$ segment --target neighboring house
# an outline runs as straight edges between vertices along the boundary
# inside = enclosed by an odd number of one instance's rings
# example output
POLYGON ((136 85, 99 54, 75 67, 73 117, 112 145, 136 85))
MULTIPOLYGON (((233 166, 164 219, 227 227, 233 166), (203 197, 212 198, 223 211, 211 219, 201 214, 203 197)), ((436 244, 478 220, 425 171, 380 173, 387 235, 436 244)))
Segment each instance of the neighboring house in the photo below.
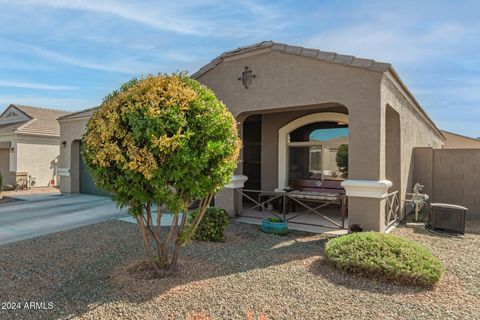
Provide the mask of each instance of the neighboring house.
MULTIPOLYGON (((298 180, 313 181, 318 187, 325 183, 342 183, 348 197, 348 224, 359 224, 370 230, 385 231, 389 224, 388 217, 392 208, 389 197, 394 195, 401 203, 416 181, 413 181, 414 149, 420 147, 440 149, 447 138, 424 111, 390 64, 334 53, 281 44, 268 41, 223 53, 191 76, 212 89, 227 106, 239 123, 239 131, 244 144, 240 162, 233 181, 216 198, 216 204, 232 213, 238 198, 234 188, 243 187, 241 175, 249 177, 244 188, 280 192, 298 180), (348 162, 343 165, 336 155, 348 144, 348 162)), ((77 192, 98 193, 82 163, 79 150, 86 123, 95 109, 89 109, 60 118, 62 148, 60 158, 61 175, 60 186, 62 192, 77 192)), ((402 212, 400 207, 394 207, 395 213, 402 212)))
POLYGON ((480 147, 480 141, 477 137, 477 139, 450 132, 443 130, 443 134, 445 135, 446 139, 444 146, 445 149, 479 149, 480 147))
POLYGON ((96 187, 83 161, 81 154, 81 140, 86 129, 86 125, 96 108, 90 108, 88 109, 62 116, 58 120, 60 127, 60 136, 61 146, 59 161, 60 191, 67 193, 80 193, 104 196, 107 195, 96 187))
POLYGON ((59 139, 59 125, 57 119, 68 113, 64 111, 11 104, 0 116, 0 168, 3 178, 3 184, 15 185, 20 179, 28 179, 29 176, 35 179, 35 186, 43 186, 56 185, 57 181, 57 174, 56 169, 58 158, 60 152, 59 139))

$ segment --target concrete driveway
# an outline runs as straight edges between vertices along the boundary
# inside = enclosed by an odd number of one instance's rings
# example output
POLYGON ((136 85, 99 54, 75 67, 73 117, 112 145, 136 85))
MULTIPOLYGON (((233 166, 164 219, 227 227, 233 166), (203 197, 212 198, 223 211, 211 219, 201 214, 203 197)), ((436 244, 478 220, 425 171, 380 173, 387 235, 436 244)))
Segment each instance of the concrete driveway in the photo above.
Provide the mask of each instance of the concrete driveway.
POLYGON ((0 245, 51 233, 75 228, 117 218, 124 218, 128 216, 127 211, 117 209, 115 205, 110 198, 97 196, 79 194, 71 195, 50 194, 34 195, 14 196, 21 201, 11 202, 0 204, 0 245))

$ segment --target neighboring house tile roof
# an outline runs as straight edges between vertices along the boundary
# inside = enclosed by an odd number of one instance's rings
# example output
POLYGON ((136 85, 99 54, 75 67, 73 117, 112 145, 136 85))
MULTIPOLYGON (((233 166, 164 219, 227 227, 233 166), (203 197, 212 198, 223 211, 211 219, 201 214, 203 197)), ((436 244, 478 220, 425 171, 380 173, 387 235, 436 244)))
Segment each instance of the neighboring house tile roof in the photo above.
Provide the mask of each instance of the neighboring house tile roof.
POLYGON ((378 62, 374 60, 359 58, 349 55, 344 55, 333 52, 322 51, 317 49, 313 49, 273 42, 274 41, 264 41, 255 44, 238 48, 230 51, 226 51, 193 74, 191 75, 195 80, 222 62, 227 57, 261 49, 266 49, 287 54, 295 55, 328 62, 341 64, 370 70, 380 72, 386 72, 392 66, 388 63, 378 62))
POLYGON ((57 119, 60 117, 68 114, 68 112, 59 110, 12 104, 0 115, 1 119, 7 111, 17 109, 24 115, 19 122, 13 122, 1 125, 0 126, 0 134, 11 133, 37 134, 42 135, 59 136, 60 132, 60 128, 57 119))
POLYGON ((457 133, 445 130, 441 130, 443 133, 450 134, 461 137, 462 138, 464 138, 470 140, 476 141, 480 140, 480 138, 475 138, 467 136, 457 133))
POLYGON ((71 119, 89 117, 91 117, 96 109, 99 107, 97 106, 98 107, 93 107, 75 112, 64 115, 58 118, 58 120, 71 119))

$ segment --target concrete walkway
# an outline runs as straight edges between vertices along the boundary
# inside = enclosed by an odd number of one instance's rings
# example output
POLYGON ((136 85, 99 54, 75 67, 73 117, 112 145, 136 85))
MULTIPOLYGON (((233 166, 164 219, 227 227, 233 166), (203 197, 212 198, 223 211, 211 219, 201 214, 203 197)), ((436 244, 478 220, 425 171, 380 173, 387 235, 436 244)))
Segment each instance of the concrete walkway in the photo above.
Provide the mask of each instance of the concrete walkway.
POLYGON ((122 210, 117 209, 115 205, 110 198, 90 195, 79 194, 71 195, 49 194, 39 194, 37 195, 24 195, 14 196, 18 201, 0 204, 0 245, 24 239, 32 238, 38 236, 88 225, 108 220, 128 217, 126 209, 122 210))
MULTIPOLYGON (((0 245, 61 231, 67 230, 100 222, 115 219, 131 223, 136 223, 135 219, 127 214, 127 209, 119 210, 110 198, 83 194, 67 195, 56 194, 17 195, 9 197, 19 200, 0 204, 0 245)), ((288 228, 304 231, 337 235, 347 232, 344 230, 338 230, 325 228, 302 226, 291 224, 288 228)), ((235 219, 240 222, 259 224, 261 220, 242 217, 235 219)), ((167 226, 171 225, 173 215, 165 214, 162 218, 162 225, 167 226)), ((153 209, 153 221, 156 221, 156 213, 153 209)))

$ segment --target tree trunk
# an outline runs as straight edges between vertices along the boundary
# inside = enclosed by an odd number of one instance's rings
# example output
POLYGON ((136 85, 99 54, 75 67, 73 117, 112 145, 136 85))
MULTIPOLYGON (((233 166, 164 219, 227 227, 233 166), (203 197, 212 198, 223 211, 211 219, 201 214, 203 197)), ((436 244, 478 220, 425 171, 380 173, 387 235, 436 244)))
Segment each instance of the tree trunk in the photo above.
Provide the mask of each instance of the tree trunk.
POLYGON ((188 224, 188 206, 185 206, 182 211, 181 221, 179 221, 179 213, 175 214, 169 231, 164 240, 161 239, 161 205, 157 203, 157 219, 156 217, 157 226, 153 226, 152 211, 151 203, 147 203, 145 207, 145 214, 136 217, 140 230, 146 251, 153 269, 161 277, 173 273, 177 267, 182 244, 190 241, 202 219, 214 195, 210 194, 200 201, 200 205, 198 209, 198 213, 190 226, 189 225, 188 234, 184 234, 186 228, 188 224), (173 240, 174 246, 171 258, 169 254, 168 245, 173 240), (157 256, 154 255, 154 248, 152 248, 152 241, 156 246, 156 250, 157 256))
POLYGON ((143 217, 139 216, 136 217, 139 226, 142 237, 147 254, 149 258, 150 263, 155 272, 160 275, 164 275, 164 273, 160 268, 155 260, 151 246, 146 230, 144 223, 143 217))
MULTIPOLYGON (((161 239, 161 220, 162 216, 161 207, 158 203, 157 206, 157 220, 156 218, 157 224, 157 229, 156 227, 157 235, 158 239, 161 239)), ((163 246, 160 242, 159 245, 157 247, 158 256, 161 257, 165 257, 165 252, 163 252, 163 246)))
MULTIPOLYGON (((182 237, 183 232, 187 222, 188 214, 188 206, 187 206, 183 209, 181 223, 179 228, 177 228, 175 243, 173 254, 168 271, 170 273, 171 273, 176 269, 178 261, 178 257, 180 252, 182 241, 181 237, 182 237)), ((178 215, 177 218, 178 220, 178 215)))

